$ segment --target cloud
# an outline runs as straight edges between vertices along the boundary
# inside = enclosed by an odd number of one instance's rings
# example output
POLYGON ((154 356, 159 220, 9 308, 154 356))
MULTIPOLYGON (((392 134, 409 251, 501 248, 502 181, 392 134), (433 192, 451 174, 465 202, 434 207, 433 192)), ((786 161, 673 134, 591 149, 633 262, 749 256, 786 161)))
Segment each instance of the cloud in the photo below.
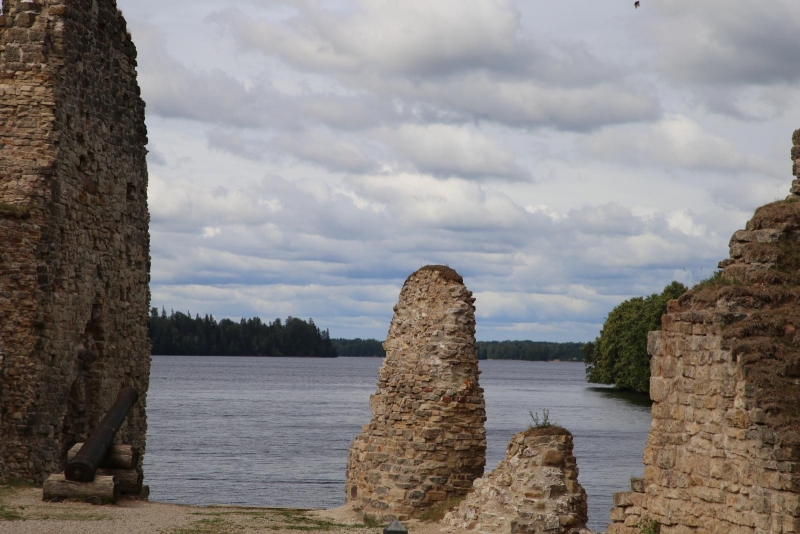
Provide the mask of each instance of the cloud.
MULTIPOLYGON (((522 37, 519 14, 512 2, 505 0, 481 0, 470 4, 470 10, 454 0, 431 2, 416 0, 399 3, 382 0, 355 2, 351 11, 325 10, 311 3, 298 3, 295 15, 284 19, 250 17, 235 9, 226 10, 209 19, 224 28, 242 48, 281 60, 288 68, 328 77, 333 85, 366 99, 392 104, 398 120, 449 121, 458 122, 484 120, 520 127, 550 127, 582 131, 608 124, 652 120, 662 111, 650 87, 626 75, 623 69, 596 58, 583 43, 542 41, 522 37)), ((382 113, 374 121, 391 119, 382 113)))
POLYGON ((514 56, 519 15, 511 2, 504 0, 475 0, 467 10, 459 2, 452 0, 429 2, 422 0, 409 0, 399 3, 388 0, 355 2, 354 10, 346 13, 324 9, 311 2, 297 3, 298 15, 280 23, 267 19, 251 20, 238 10, 227 10, 213 18, 231 27, 242 44, 279 56, 291 65, 311 71, 355 72, 364 70, 386 74, 419 75, 448 73, 473 65, 490 66, 495 58, 514 56))
POLYGON ((651 4, 654 10, 653 27, 662 46, 663 54, 660 67, 669 74, 685 81, 718 84, 754 84, 761 85, 791 83, 800 80, 800 57, 795 53, 800 47, 800 15, 794 0, 774 0, 767 4, 740 0, 709 0, 702 2, 687 0, 669 0, 651 4))
POLYGON ((272 150, 278 153, 290 154, 300 161, 309 162, 335 172, 362 173, 374 170, 378 163, 371 157, 366 154, 364 149, 357 140, 347 138, 319 131, 312 131, 297 135, 280 135, 271 144, 272 150))
POLYGON ((238 11, 218 2, 177 0, 157 7, 153 0, 119 0, 134 31, 150 139, 156 148, 149 156, 153 303, 217 316, 312 317, 335 335, 384 336, 404 277, 425 263, 446 263, 458 269, 478 298, 478 335, 483 339, 521 338, 580 340, 593 339, 606 313, 625 298, 660 291, 671 279, 703 278, 727 253, 727 240, 758 204, 785 195, 789 185, 787 150, 796 111, 798 73, 796 15, 789 0, 771 2, 662 0, 638 9, 577 0, 573 10, 556 3, 503 0, 394 2, 374 0, 248 2, 238 11))
POLYGON ((398 154, 412 163, 418 171, 444 177, 460 177, 470 179, 493 178, 511 180, 526 180, 530 178, 529 173, 518 164, 514 154, 480 133, 470 128, 442 124, 420 125, 407 124, 394 129, 384 129, 379 136, 398 154))
POLYGON ((770 175, 774 173, 775 168, 772 163, 760 158, 752 156, 740 150, 728 139, 705 131, 699 124, 686 116, 678 115, 669 115, 656 123, 641 127, 615 127, 607 128, 590 136, 588 146, 596 157, 641 165, 660 164, 672 169, 686 169, 721 173, 748 174, 756 173, 770 175))
POLYGON ((176 118, 251 128, 273 124, 289 125, 297 121, 290 104, 271 86, 263 84, 249 88, 230 74, 220 70, 192 71, 171 55, 164 36, 157 28, 147 24, 136 24, 136 40, 140 66, 138 78, 147 107, 148 115, 154 114, 166 118, 176 118))

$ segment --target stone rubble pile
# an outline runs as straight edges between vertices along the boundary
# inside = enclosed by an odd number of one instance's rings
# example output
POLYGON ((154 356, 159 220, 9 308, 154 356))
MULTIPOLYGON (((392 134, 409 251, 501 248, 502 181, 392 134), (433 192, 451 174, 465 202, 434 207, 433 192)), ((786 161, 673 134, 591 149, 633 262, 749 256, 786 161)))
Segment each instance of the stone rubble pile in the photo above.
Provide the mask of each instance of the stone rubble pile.
POLYGON ((495 470, 474 482, 472 491, 460 504, 456 510, 448 513, 442 521, 445 525, 487 533, 536 534, 542 533, 561 534, 591 534, 586 528, 587 514, 587 499, 585 491, 578 482, 578 470, 573 452, 573 436, 565 429, 558 427, 542 428, 533 428, 515 435, 508 446, 506 457, 495 470))

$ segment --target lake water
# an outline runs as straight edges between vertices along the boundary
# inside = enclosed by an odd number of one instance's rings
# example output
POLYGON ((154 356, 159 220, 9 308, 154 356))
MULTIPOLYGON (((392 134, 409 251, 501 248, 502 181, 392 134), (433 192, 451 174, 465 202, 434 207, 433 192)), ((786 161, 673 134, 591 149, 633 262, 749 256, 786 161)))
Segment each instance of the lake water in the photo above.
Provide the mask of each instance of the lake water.
MULTIPOLYGON (((152 500, 188 504, 237 504, 316 508, 336 507, 343 504, 347 450, 352 441, 371 417, 367 399, 375 392, 380 358, 340 358, 334 359, 153 356, 148 403, 147 453, 144 460, 146 483, 150 485, 152 500)), ((498 361, 480 361, 481 385, 485 390, 487 413, 487 473, 502 459, 511 436, 530 424, 529 412, 548 408, 551 419, 573 432, 580 481, 589 495, 589 527, 602 531, 609 519, 613 492, 629 489, 629 477, 642 475, 641 457, 650 423, 650 410, 648 401, 585 383, 583 363, 498 361)))

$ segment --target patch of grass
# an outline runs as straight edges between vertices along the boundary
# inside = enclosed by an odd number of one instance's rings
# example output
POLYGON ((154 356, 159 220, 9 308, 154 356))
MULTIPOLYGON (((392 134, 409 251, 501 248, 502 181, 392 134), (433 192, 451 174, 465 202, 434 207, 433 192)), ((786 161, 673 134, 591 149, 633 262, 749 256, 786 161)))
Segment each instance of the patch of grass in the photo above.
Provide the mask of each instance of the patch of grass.
POLYGON ((243 528, 243 524, 236 519, 240 519, 246 522, 258 522, 258 528, 269 530, 326 531, 336 529, 364 528, 364 524, 350 525, 312 518, 305 515, 308 510, 299 509, 253 508, 244 508, 240 510, 226 510, 202 512, 191 512, 191 515, 208 516, 214 519, 204 519, 205 523, 198 522, 181 530, 169 531, 169 534, 218 534, 213 530, 201 530, 215 524, 230 528, 237 532, 243 528), (224 518, 232 520, 229 524, 223 526, 224 518))
POLYGON ((424 511, 419 517, 420 521, 431 522, 437 522, 442 520, 447 512, 458 507, 461 502, 466 498, 466 494, 459 496, 454 496, 435 504, 424 511))
POLYGON ((737 285, 744 285, 743 281, 736 278, 723 276, 723 269, 719 269, 709 276, 709 277, 702 280, 692 287, 691 289, 695 291, 705 289, 716 289, 724 286, 737 285))
POLYGON ((535 429, 546 428, 554 426, 557 426, 557 421, 549 419, 549 410, 545 408, 542 411, 542 418, 540 421, 538 412, 528 411, 532 421, 533 422, 529 425, 529 429, 535 429))
POLYGON ((230 525, 226 524, 224 519, 218 517, 211 519, 203 519, 196 521, 190 525, 183 527, 178 527, 167 532, 170 534, 233 534, 234 530, 229 529, 230 525))
POLYGON ((44 520, 75 521, 100 521, 109 520, 113 519, 109 515, 100 513, 62 512, 56 513, 46 513, 40 514, 38 513, 30 517, 31 519, 44 520))
POLYGON ((369 528, 376 528, 381 526, 381 524, 375 516, 364 512, 362 519, 364 525, 369 528))
MULTIPOLYGON (((34 487, 34 484, 25 480, 16 478, 7 478, 5 479, 0 479, 0 521, 24 520, 25 518, 16 511, 10 509, 3 503, 3 499, 20 489, 22 489, 34 487)), ((21 506, 19 509, 22 510, 21 506)))
POLYGON ((0 505, 0 521, 11 521, 24 520, 25 518, 21 515, 15 511, 7 508, 3 505, 0 505))

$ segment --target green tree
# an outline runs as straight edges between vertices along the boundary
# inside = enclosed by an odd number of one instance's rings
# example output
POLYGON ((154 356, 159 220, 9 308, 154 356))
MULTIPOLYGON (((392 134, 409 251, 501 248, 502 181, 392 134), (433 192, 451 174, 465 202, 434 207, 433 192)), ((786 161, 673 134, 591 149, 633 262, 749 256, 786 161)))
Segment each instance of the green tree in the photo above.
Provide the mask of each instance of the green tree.
POLYGON ((594 383, 611 384, 618 388, 642 392, 649 392, 650 367, 650 357, 647 352, 647 332, 661 329, 661 316, 666 312, 667 302, 678 297, 688 289, 683 284, 673 281, 659 294, 653 294, 647 297, 636 297, 622 302, 609 313, 598 338, 594 341, 584 345, 583 351, 587 380, 594 383))

